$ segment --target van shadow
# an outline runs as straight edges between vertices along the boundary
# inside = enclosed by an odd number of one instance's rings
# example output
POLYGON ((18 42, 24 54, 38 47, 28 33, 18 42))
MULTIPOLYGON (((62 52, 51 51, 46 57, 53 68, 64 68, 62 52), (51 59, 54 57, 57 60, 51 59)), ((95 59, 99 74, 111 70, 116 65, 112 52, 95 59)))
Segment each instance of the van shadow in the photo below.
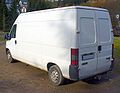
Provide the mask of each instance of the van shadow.
POLYGON ((120 77, 120 74, 116 73, 115 73, 114 69, 113 71, 111 71, 104 75, 102 75, 100 80, 99 80, 95 78, 91 78, 83 80, 82 81, 89 84, 99 84, 109 82, 114 80, 115 79, 120 77))
MULTIPOLYGON (((110 80, 111 79, 103 78, 101 80, 93 79, 89 78, 89 79, 80 80, 83 82, 89 84, 100 84, 105 82, 109 82, 110 80)), ((67 85, 76 83, 78 81, 74 81, 67 79, 66 79, 64 83, 64 85, 67 85)))
POLYGON ((65 78, 64 84, 63 85, 73 84, 77 82, 78 81, 73 81, 65 78))
POLYGON ((103 78, 100 80, 93 78, 89 78, 91 79, 87 79, 81 80, 84 82, 90 84, 100 84, 105 82, 109 82, 110 79, 108 78, 103 78))
MULTIPOLYGON (((120 74, 116 74, 114 71, 114 70, 107 73, 109 74, 102 75, 100 80, 99 80, 96 78, 91 77, 93 78, 89 78, 82 80, 81 81, 88 84, 94 84, 92 85, 96 84, 94 85, 99 84, 100 84, 104 83, 109 82, 119 77, 120 77, 120 74)), ((74 81, 66 79, 65 78, 65 82, 64 85, 73 84, 77 82, 78 81, 74 81)))

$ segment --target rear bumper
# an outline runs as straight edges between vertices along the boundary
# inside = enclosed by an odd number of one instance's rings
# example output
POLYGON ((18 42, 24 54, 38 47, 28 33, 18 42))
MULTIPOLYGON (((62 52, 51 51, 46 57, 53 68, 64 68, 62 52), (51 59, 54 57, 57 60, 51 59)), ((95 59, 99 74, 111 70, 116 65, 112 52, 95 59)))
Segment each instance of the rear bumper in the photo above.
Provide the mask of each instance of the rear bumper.
MULTIPOLYGON (((78 81, 79 79, 79 71, 78 66, 70 65, 69 68, 69 76, 71 80, 78 81)), ((106 71, 99 73, 95 75, 89 76, 91 77, 101 74, 108 72, 113 70, 114 64, 114 59, 111 60, 111 65, 109 69, 106 71)), ((88 78, 88 77, 87 76, 87 78, 88 78)))
POLYGON ((70 79, 75 81, 79 80, 79 75, 78 66, 76 66, 70 65, 69 68, 69 75, 70 79))
POLYGON ((114 66, 114 57, 111 61, 111 62, 110 70, 108 71, 112 71, 114 66))

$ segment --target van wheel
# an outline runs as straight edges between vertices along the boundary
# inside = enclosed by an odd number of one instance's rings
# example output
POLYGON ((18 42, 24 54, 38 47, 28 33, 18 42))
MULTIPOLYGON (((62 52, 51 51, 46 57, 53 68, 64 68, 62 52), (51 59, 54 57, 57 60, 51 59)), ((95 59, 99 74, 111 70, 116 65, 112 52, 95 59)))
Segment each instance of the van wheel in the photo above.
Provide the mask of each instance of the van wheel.
POLYGON ((57 65, 52 65, 54 66, 51 66, 48 72, 49 72, 49 77, 51 81, 54 85, 59 85, 63 84, 64 80, 64 78, 61 72, 61 71, 57 65))
POLYGON ((14 61, 14 60, 11 55, 10 50, 7 50, 6 55, 7 53, 7 58, 9 63, 13 63, 14 61))

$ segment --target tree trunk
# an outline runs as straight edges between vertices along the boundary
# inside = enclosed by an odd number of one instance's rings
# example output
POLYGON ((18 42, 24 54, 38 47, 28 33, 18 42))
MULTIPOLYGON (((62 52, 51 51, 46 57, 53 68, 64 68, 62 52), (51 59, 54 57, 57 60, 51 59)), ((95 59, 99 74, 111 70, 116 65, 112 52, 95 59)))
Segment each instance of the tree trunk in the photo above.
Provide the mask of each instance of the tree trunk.
POLYGON ((3 25, 2 30, 5 31, 5 13, 4 4, 4 0, 2 0, 2 17, 3 15, 2 22, 2 24, 3 22, 2 27, 3 25))
POLYGON ((5 14, 3 9, 3 31, 5 31, 5 14))

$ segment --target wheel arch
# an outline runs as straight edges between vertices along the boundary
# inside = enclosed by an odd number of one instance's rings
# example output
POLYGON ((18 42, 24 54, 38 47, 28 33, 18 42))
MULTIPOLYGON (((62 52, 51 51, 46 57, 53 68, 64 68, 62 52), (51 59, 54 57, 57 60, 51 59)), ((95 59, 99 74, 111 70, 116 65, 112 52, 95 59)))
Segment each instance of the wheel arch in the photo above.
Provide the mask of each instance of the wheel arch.
MULTIPOLYGON (((56 64, 57 63, 49 62, 47 63, 47 71, 49 71, 50 67, 54 65, 56 65, 61 71, 62 72, 62 68, 61 68, 62 67, 56 64)), ((63 74, 63 73, 62 73, 63 74)))
POLYGON ((54 65, 57 65, 59 67, 58 65, 52 62, 48 62, 50 63, 47 63, 47 71, 49 71, 50 67, 54 65))
POLYGON ((10 49, 6 48, 6 54, 7 52, 7 51, 10 49))

